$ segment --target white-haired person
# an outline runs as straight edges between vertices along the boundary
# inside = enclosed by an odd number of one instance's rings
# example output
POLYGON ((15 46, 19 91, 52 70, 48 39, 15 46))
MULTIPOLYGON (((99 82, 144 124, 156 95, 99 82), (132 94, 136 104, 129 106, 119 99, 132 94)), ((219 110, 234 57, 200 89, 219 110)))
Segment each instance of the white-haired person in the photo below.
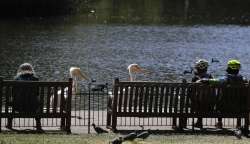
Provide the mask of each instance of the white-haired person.
MULTIPOLYGON (((31 113, 35 113, 39 111, 39 106, 40 106, 39 102, 38 89, 27 90, 22 88, 17 87, 13 92, 13 108, 14 112, 20 112, 20 113, 24 112, 31 113)), ((35 72, 33 66, 29 63, 23 63, 18 68, 16 76, 15 75, 14 80, 21 81, 37 81, 39 80, 35 74, 35 72)), ((41 125, 41 118, 37 117, 35 118, 36 122, 36 128, 39 132, 40 131, 42 130, 41 125)), ((10 129, 12 129, 12 124, 13 118, 8 118, 7 126, 6 127, 10 129)))

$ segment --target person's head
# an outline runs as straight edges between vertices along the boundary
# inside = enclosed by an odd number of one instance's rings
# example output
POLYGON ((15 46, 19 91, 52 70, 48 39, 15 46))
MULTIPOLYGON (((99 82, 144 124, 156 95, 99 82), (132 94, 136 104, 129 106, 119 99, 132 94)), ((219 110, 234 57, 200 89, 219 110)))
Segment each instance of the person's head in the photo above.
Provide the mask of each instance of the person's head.
POLYGON ((17 75, 28 74, 35 74, 35 72, 32 65, 29 63, 24 63, 20 65, 17 71, 17 75))
POLYGON ((207 72, 208 65, 208 61, 204 59, 200 59, 195 63, 195 67, 196 73, 202 73, 207 72))
POLYGON ((229 60, 227 64, 227 71, 226 69, 227 73, 232 74, 238 74, 241 67, 240 61, 233 59, 234 60, 229 60))

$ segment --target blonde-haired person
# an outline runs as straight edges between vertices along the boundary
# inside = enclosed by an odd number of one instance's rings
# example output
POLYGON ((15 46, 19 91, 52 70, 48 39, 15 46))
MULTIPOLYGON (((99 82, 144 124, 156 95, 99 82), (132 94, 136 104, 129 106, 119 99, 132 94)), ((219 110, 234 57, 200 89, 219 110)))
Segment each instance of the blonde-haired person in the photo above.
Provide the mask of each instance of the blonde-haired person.
MULTIPOLYGON (((34 113, 38 112, 39 108, 39 101, 38 90, 36 89, 31 90, 33 91, 26 91, 25 89, 19 88, 14 89, 13 106, 14 111, 21 112, 29 112, 34 113)), ((18 68, 16 76, 15 75, 14 80, 21 81, 37 81, 39 80, 35 74, 35 72, 33 66, 29 63, 23 63, 18 68)), ((42 130, 41 125, 41 118, 37 117, 35 118, 36 122, 36 128, 39 132, 40 131, 42 130)), ((7 128, 12 129, 12 122, 13 118, 8 118, 7 128)))

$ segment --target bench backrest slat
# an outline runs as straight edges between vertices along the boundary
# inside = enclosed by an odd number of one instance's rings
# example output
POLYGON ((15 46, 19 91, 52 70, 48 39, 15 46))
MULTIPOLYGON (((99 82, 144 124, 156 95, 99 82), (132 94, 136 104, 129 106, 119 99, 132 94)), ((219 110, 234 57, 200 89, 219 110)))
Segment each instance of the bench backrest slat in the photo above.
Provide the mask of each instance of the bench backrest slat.
POLYGON ((165 91, 164 98, 165 96, 164 105, 164 112, 165 114, 168 113, 169 101, 170 103, 169 95, 170 89, 168 85, 165 85, 165 91))
POLYGON ((160 93, 159 106, 159 113, 163 113, 162 108, 163 110, 163 106, 164 94, 164 86, 162 85, 160 85, 160 93))
POLYGON ((129 105, 128 107, 129 101, 129 94, 128 96, 129 92, 129 90, 128 92, 129 88, 130 87, 126 86, 124 88, 124 112, 127 112, 128 110, 129 105))
POLYGON ((184 104, 185 102, 185 107, 184 105, 185 109, 185 113, 187 113, 191 112, 190 104, 191 98, 190 99, 191 94, 191 90, 190 86, 187 86, 186 89, 185 98, 184 102, 185 100, 184 104))
POLYGON ((182 113, 184 112, 184 108, 186 104, 183 102, 185 102, 186 94, 186 87, 181 87, 180 101, 179 107, 181 109, 179 110, 181 114, 182 113))
POLYGON ((198 109, 199 105, 199 103, 195 101, 198 99, 199 92, 197 91, 198 87, 197 89, 198 86, 195 85, 190 88, 191 93, 190 91, 191 94, 189 95, 190 97, 191 109, 191 113, 193 113, 197 110, 195 109, 198 109))
POLYGON ((206 110, 206 107, 204 106, 207 106, 207 87, 206 86, 202 86, 198 88, 199 92, 199 95, 196 97, 198 97, 198 101, 197 102, 199 103, 199 107, 198 112, 201 113, 206 110))
POLYGON ((158 106, 159 100, 158 102, 159 94, 159 89, 158 85, 155 85, 155 89, 154 102, 154 113, 158 113, 158 106))
POLYGON ((52 93, 51 93, 53 88, 50 87, 52 86, 47 86, 46 88, 47 92, 46 90, 47 94, 46 92, 47 96, 47 98, 46 103, 47 101, 46 106, 46 113, 49 113, 50 111, 50 107, 51 101, 52 93))
POLYGON ((42 109, 44 102, 45 95, 44 97, 45 91, 44 86, 43 86, 41 87, 40 88, 40 104, 41 110, 40 108, 40 113, 43 113, 43 109, 42 109))
POLYGON ((149 94, 150 92, 150 97, 148 102, 149 104, 149 108, 148 106, 149 110, 149 113, 152 113, 153 111, 153 100, 155 91, 155 87, 152 85, 151 84, 149 91, 150 89, 149 94))
POLYGON ((60 97, 59 95, 61 101, 60 104, 60 112, 61 114, 66 110, 65 105, 66 100, 64 95, 67 93, 68 89, 63 86, 61 88, 62 93, 61 91, 60 97))
MULTIPOLYGON (((54 97, 53 106, 52 105, 53 111, 52 109, 53 113, 56 113, 57 108, 58 94, 58 87, 56 86, 54 87, 53 88, 53 93, 54 97)), ((61 92, 62 92, 62 91, 61 90, 61 92)))
POLYGON ((139 90, 140 90, 139 86, 136 86, 135 89, 134 99, 134 103, 132 104, 134 104, 134 108, 133 112, 139 112, 137 110, 138 104, 139 94, 139 90))
POLYGON ((133 112, 132 111, 133 99, 134 99, 133 97, 134 93, 133 95, 134 88, 134 87, 135 86, 131 85, 129 91, 129 113, 133 112))
POLYGON ((145 91, 144 100, 144 106, 143 104, 144 113, 148 113, 149 112, 148 109, 149 95, 150 87, 146 85, 143 87, 145 87, 145 91))
POLYGON ((144 99, 144 94, 145 90, 144 92, 144 86, 140 86, 139 89, 139 97, 138 102, 139 100, 138 105, 139 107, 138 112, 141 113, 142 113, 143 108, 142 110, 143 106, 142 108, 143 105, 144 99))
POLYGON ((119 89, 119 94, 118 92, 119 97, 118 106, 118 112, 122 112, 122 108, 123 104, 122 101, 123 103, 123 89, 124 91, 123 86, 120 86, 119 89))
POLYGON ((209 86, 208 86, 204 87, 204 89, 203 94, 205 98, 204 99, 204 100, 202 98, 200 99, 206 102, 204 103, 205 104, 201 106, 204 106, 204 110, 203 113, 209 112, 212 108, 211 106, 211 102, 210 104, 212 97, 215 96, 210 93, 211 91, 211 87, 209 86))
POLYGON ((174 112, 175 114, 178 113, 178 102, 179 96, 180 88, 178 85, 175 90, 174 99, 174 112))
POLYGON ((119 79, 114 85, 113 111, 115 109, 117 113, 127 115, 135 114, 137 116, 154 116, 158 115, 163 117, 164 115, 177 117, 183 113, 192 115, 203 116, 207 114, 214 114, 218 116, 222 114, 228 115, 233 114, 237 115, 237 112, 240 108, 240 112, 246 111, 247 105, 247 98, 249 94, 250 90, 249 85, 235 87, 230 85, 225 86, 219 85, 211 85, 192 83, 169 83, 147 82, 119 82, 119 79), (238 106, 238 110, 234 110, 227 111, 224 109, 231 109, 229 108, 238 106), (220 99, 224 99, 222 103, 220 99))
POLYGON ((175 89, 172 85, 170 88, 170 93, 169 97, 170 95, 169 108, 169 113, 173 113, 174 99, 174 95, 175 89))

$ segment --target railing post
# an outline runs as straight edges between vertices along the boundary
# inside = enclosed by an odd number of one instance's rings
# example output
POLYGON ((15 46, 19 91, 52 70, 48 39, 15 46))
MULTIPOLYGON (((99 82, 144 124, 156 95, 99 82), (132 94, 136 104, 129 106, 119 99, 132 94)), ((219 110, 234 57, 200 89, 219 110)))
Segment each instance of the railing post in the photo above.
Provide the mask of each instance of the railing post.
POLYGON ((113 96, 113 92, 112 95, 109 95, 109 93, 106 95, 108 95, 107 100, 107 120, 106 127, 109 128, 110 128, 111 124, 111 120, 112 114, 111 115, 112 109, 112 104, 113 96))
POLYGON ((117 114, 116 116, 117 110, 117 100, 118 92, 118 88, 117 84, 119 83, 119 79, 117 77, 114 81, 114 90, 113 94, 114 94, 113 98, 112 111, 112 121, 111 126, 112 124, 112 130, 115 131, 116 131, 117 121, 117 114))
POLYGON ((71 108, 72 94, 72 78, 69 78, 69 82, 70 84, 68 89, 68 93, 67 106, 67 110, 65 111, 67 111, 66 126, 66 130, 68 134, 71 133, 70 126, 71 128, 71 108))
POLYGON ((2 85, 3 81, 3 77, 0 77, 0 131, 1 133, 1 129, 2 115, 2 97, 3 83, 2 85))
POLYGON ((90 119, 91 113, 90 115, 91 111, 90 110, 91 104, 90 100, 91 96, 91 81, 88 85, 88 134, 90 134, 90 123, 91 117, 90 119))
MULTIPOLYGON (((180 97, 181 95, 180 102, 180 113, 183 114, 184 109, 184 105, 186 109, 187 102, 186 104, 184 101, 184 98, 182 97, 186 97, 184 94, 183 90, 181 94, 180 97)), ((187 126, 187 117, 184 117, 180 116, 179 119, 179 126, 182 130, 182 128, 186 128, 187 126)), ((187 80, 186 79, 182 79, 182 89, 186 89, 185 88, 187 84, 187 80)))

